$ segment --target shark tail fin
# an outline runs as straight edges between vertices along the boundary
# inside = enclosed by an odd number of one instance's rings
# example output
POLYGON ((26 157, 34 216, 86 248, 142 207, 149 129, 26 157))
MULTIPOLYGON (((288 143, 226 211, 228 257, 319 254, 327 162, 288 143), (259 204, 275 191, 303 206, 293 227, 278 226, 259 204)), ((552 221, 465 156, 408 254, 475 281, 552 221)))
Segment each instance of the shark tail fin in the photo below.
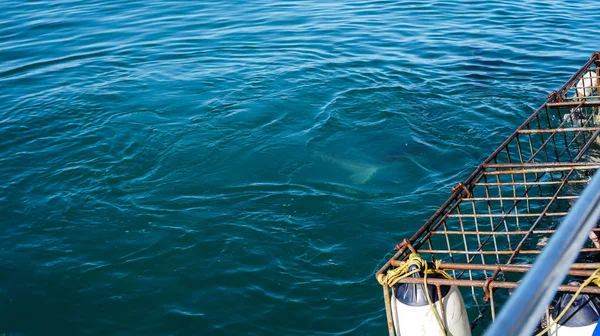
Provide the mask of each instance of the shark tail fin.
POLYGON ((350 178, 351 181, 356 184, 363 184, 369 181, 373 176, 378 169, 374 168, 370 168, 372 169, 365 169, 357 172, 351 175, 350 178))

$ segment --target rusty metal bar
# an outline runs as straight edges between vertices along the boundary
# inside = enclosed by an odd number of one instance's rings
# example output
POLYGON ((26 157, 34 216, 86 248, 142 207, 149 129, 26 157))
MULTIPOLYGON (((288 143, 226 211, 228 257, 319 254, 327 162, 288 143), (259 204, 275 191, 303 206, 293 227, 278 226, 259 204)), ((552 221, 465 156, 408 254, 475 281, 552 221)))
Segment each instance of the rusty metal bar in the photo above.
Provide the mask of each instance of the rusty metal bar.
MULTIPOLYGON (((499 184, 503 186, 522 185, 530 185, 534 186, 543 185, 557 185, 563 183, 560 181, 543 181, 539 182, 515 182, 517 183, 505 182, 499 184)), ((570 180, 566 182, 568 183, 566 184, 574 183, 578 183, 585 184, 589 183, 589 180, 570 180)), ((485 185, 492 186, 499 185, 496 183, 479 183, 476 185, 480 185, 483 186, 485 185)))
POLYGON ((394 325, 391 308, 390 304, 390 300, 389 289, 387 286, 383 285, 382 286, 384 294, 384 302, 385 306, 388 329, 389 336, 395 336, 394 325))
MULTIPOLYGON (((543 251, 537 250, 518 250, 492 251, 473 251, 451 250, 440 250, 422 249, 418 249, 418 253, 427 253, 444 254, 453 253, 458 254, 477 255, 481 254, 488 255, 516 255, 516 253, 526 255, 536 255, 541 253, 543 251)), ((582 248, 579 252, 600 252, 600 248, 582 248)))
POLYGON ((512 168, 543 167, 579 167, 594 166, 594 167, 599 165, 599 163, 593 162, 542 162, 530 163, 514 163, 492 164, 488 164, 483 167, 486 168, 512 168))
MULTIPOLYGON (((475 230, 479 232, 479 222, 477 218, 476 217, 474 218, 475 230)), ((482 243, 480 234, 477 234, 477 239, 478 245, 479 247, 483 246, 482 243)), ((476 213, 476 209, 475 202, 471 202, 473 213, 476 213)), ((480 255, 481 260, 482 264, 485 264, 485 257, 482 255, 480 255)), ((468 259, 469 263, 476 257, 474 255, 473 258, 469 260, 468 259)), ((472 280, 472 275, 470 271, 469 275, 472 280)), ((466 236, 463 236, 464 239, 466 239, 466 236)), ((487 271, 485 274, 486 274, 487 277, 487 271)))
POLYGON ((536 169, 532 168, 530 169, 514 170, 498 171, 484 172, 482 173, 489 176, 492 175, 506 175, 523 174, 534 173, 551 172, 555 172, 566 171, 571 169, 584 170, 594 170, 600 168, 600 164, 593 165, 578 166, 566 167, 557 167, 547 168, 543 167, 536 169))
MULTIPOLYGON (((526 273, 533 265, 529 264, 521 264, 513 265, 499 264, 493 265, 481 264, 459 263, 440 262, 439 269, 446 270, 461 270, 492 271, 499 270, 502 272, 526 273)), ((589 264, 574 264, 568 272, 569 275, 575 276, 588 277, 598 268, 600 268, 600 263, 591 263, 589 264)), ((397 261, 393 261, 392 266, 401 266, 403 262, 397 261)))
POLYGON ((547 103, 546 106, 550 108, 556 109, 565 108, 571 108, 580 106, 587 107, 591 107, 600 106, 600 100, 583 100, 579 101, 571 101, 565 102, 547 103))
MULTIPOLYGON (((567 101, 578 101, 578 100, 583 98, 580 97, 565 97, 564 99, 567 101)), ((587 96, 583 99, 596 99, 600 98, 600 96, 587 96)), ((585 86, 584 86, 580 88, 585 88, 585 86)))
MULTIPOLYGON (((488 201, 486 205, 487 205, 487 214, 483 217, 489 217, 490 225, 493 232, 504 222, 505 224, 505 217, 502 217, 501 221, 498 225, 494 225, 493 216, 492 218, 491 202, 488 201)), ((498 252, 497 236, 493 235, 484 240, 483 244, 487 243, 491 239, 493 243, 494 251, 498 252)), ((489 189, 486 185, 485 192, 485 197, 490 197, 489 189)), ((500 264, 499 254, 495 252, 496 260, 500 264)), ((487 182, 487 175, 483 174, 484 181, 487 182)), ((481 250, 483 247, 483 245, 480 245, 477 250, 481 250)), ((501 192, 501 188, 498 186, 499 193, 501 192)), ((500 183, 499 181, 498 179, 498 183, 500 183)), ((473 217, 476 218, 478 217, 473 217)))
MULTIPOLYGON (((486 280, 464 280, 456 279, 434 278, 428 278, 427 283, 433 285, 467 287, 482 287, 488 286, 492 288, 513 289, 519 286, 519 282, 496 281, 492 281, 486 284, 486 280)), ((576 292, 579 288, 579 286, 566 285, 562 285, 557 287, 559 292, 572 293, 576 292)), ((589 294, 600 294, 600 287, 594 286, 584 287, 582 293, 589 294)), ((419 278, 413 278, 409 277, 402 280, 403 283, 418 284, 423 284, 423 279, 419 278)), ((514 336, 519 334, 510 334, 514 336)))
MULTIPOLYGON (((473 235, 477 234, 482 235, 501 234, 520 235, 525 234, 529 231, 521 231, 523 230, 506 232, 490 231, 482 231, 476 230, 474 231, 456 231, 436 232, 432 232, 433 235, 441 235, 445 234, 458 235, 473 235)), ((552 234, 556 232, 556 230, 534 230, 531 234, 552 234)), ((591 230, 595 232, 600 232, 600 229, 591 230)))
MULTIPOLYGON (((549 200, 553 197, 545 196, 538 196, 540 197, 532 196, 530 197, 524 196, 522 197, 493 197, 485 198, 481 197, 473 198, 464 198, 463 201, 469 201, 473 202, 482 201, 495 201, 500 200, 511 201, 515 201, 538 200, 549 200)), ((560 196, 556 199, 568 200, 566 199, 576 199, 580 196, 574 195, 568 195, 566 196, 560 196)), ((515 184, 510 184, 513 185, 515 184)))
POLYGON ((600 127, 574 127, 572 128, 567 128, 545 129, 539 129, 523 130, 518 133, 522 134, 526 134, 530 133, 535 134, 549 133, 568 132, 582 132, 586 131, 591 132, 597 131, 600 127))
POLYGON ((545 216, 549 217, 558 216, 565 216, 568 212, 557 212, 555 213, 535 213, 513 214, 510 213, 502 214, 449 214, 447 218, 467 218, 480 217, 478 218, 485 217, 501 217, 505 218, 518 217, 532 217, 545 216))
MULTIPOLYGON (((494 270, 499 269, 504 272, 525 272, 533 266, 532 264, 518 264, 508 265, 504 264, 494 265, 472 264, 460 263, 450 263, 441 261, 439 267, 440 269, 449 270, 467 269, 476 270, 494 270)), ((571 265, 571 270, 578 270, 576 271, 584 270, 590 274, 598 268, 600 268, 600 263, 575 263, 571 265)), ((396 262, 398 266, 401 262, 396 262)))

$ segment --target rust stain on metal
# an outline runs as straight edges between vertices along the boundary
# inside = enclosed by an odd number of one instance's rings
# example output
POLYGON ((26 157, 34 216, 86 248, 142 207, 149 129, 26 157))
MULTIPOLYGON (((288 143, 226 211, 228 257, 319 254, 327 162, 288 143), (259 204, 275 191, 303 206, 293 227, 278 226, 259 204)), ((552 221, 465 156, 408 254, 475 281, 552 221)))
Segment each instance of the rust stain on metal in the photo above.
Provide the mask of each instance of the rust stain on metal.
POLYGON ((465 191, 467 197, 471 197, 471 192, 463 182, 459 182, 458 184, 451 188, 451 193, 455 193, 456 191, 461 190, 465 191))

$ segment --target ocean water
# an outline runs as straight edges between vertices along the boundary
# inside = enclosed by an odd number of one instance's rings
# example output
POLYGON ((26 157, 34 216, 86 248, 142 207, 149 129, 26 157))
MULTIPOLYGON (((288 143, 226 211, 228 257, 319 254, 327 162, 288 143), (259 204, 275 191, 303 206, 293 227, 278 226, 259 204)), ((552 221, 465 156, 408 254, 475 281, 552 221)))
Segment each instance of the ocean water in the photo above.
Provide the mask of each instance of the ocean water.
POLYGON ((451 186, 463 179, 518 125, 585 62, 598 46, 598 4, 596 0, 566 1, 339 1, 48 1, 3 0, 0 9, 0 335, 379 335, 387 333, 381 289, 373 275, 400 240, 411 235, 449 195, 451 186))

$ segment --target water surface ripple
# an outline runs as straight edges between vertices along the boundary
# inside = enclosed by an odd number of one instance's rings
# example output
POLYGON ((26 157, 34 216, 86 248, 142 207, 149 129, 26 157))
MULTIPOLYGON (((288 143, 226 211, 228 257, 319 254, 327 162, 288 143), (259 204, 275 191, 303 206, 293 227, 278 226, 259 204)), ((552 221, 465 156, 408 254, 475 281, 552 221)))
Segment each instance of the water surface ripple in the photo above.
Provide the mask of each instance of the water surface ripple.
POLYGON ((372 275, 397 242, 414 231, 448 195, 451 186, 468 175, 505 137, 596 50, 599 15, 596 0, 568 1, 347 1, 336 3, 316 1, 25 1, 4 0, 0 18, 0 264, 0 333, 8 335, 179 335, 205 334, 282 335, 385 334, 382 292, 372 275))

